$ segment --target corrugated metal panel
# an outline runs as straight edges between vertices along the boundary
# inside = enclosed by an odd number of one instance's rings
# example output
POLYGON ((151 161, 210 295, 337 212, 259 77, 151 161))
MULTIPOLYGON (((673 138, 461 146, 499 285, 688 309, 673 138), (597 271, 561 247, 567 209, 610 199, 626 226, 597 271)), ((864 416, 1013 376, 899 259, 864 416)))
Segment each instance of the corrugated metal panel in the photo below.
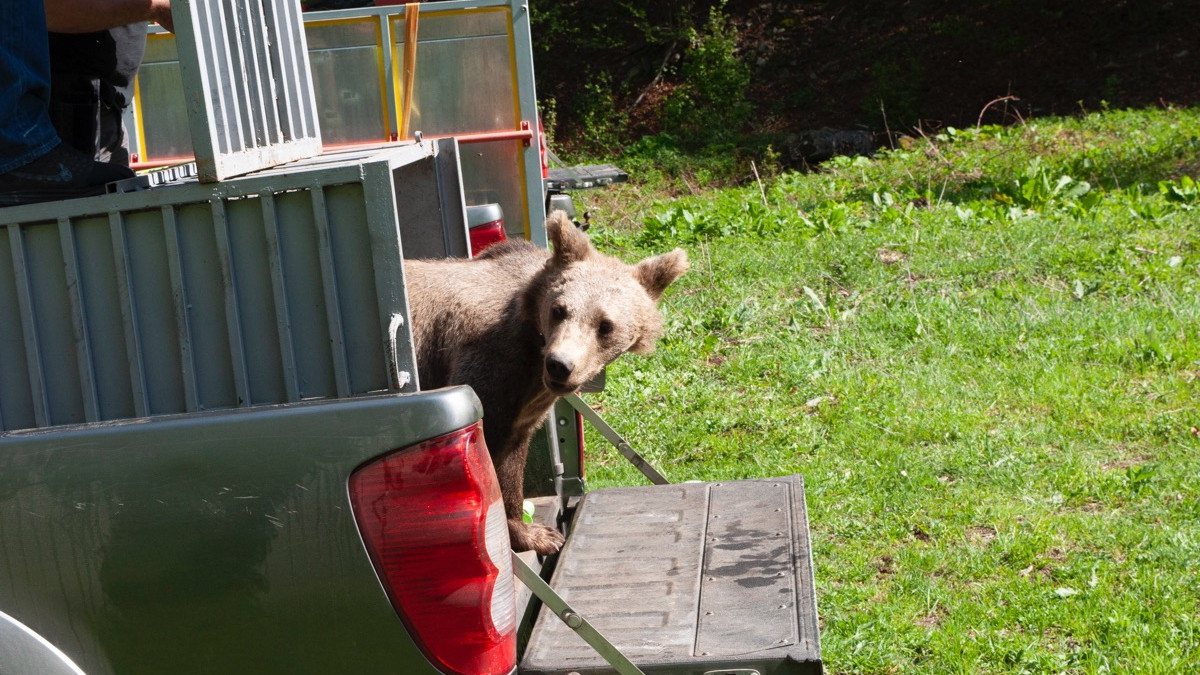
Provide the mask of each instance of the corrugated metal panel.
POLYGON ((435 257, 465 253, 467 236, 455 141, 448 139, 381 150, 335 153, 208 186, 189 178, 148 191, 0 209, 0 431, 145 416, 417 389, 402 270, 403 253, 435 257))
POLYGON ((319 154, 321 146, 311 74, 299 4, 293 0, 177 0, 171 5, 178 37, 177 48, 200 181, 211 182, 319 154))

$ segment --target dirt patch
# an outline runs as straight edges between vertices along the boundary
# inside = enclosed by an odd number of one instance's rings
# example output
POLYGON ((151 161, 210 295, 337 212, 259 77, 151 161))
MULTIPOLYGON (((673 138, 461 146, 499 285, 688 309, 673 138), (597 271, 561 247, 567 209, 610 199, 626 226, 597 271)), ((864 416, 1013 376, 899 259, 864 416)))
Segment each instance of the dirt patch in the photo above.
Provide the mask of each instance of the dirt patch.
POLYGON ((1103 470, 1124 470, 1147 462, 1152 461, 1152 457, 1142 456, 1128 458, 1122 459, 1100 465, 1103 470))
POLYGON ((977 546, 985 546, 989 544, 996 538, 997 534, 994 528, 987 526, 973 526, 968 529, 966 534, 968 542, 977 546))
POLYGON ((837 405, 838 399, 831 395, 823 395, 807 400, 804 404, 804 411, 810 414, 814 414, 822 409, 837 405))
POLYGON ((891 266, 903 261, 909 256, 899 251, 885 248, 879 248, 876 252, 878 260, 885 265, 891 266))
POLYGON ((941 619, 938 613, 934 612, 919 618, 915 622, 916 626, 929 630, 935 629, 940 625, 941 619))
POLYGON ((1034 580, 1047 581, 1051 576, 1051 570, 1047 565, 1031 564, 1018 572, 1021 577, 1034 580))

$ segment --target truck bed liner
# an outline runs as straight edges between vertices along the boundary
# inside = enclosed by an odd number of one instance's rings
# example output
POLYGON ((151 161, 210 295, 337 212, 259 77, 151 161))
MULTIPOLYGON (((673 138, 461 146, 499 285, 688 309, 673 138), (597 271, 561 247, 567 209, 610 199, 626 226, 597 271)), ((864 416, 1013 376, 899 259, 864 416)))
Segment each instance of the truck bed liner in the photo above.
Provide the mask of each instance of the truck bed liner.
MULTIPOLYGON (((781 478, 607 489, 588 493, 580 503, 569 539, 550 583, 559 594, 646 673, 703 673, 730 668, 753 669, 761 673, 821 673, 821 666, 810 550, 802 477, 795 475, 781 478)), ((520 666, 523 675, 599 674, 613 672, 609 665, 544 607, 520 666)))

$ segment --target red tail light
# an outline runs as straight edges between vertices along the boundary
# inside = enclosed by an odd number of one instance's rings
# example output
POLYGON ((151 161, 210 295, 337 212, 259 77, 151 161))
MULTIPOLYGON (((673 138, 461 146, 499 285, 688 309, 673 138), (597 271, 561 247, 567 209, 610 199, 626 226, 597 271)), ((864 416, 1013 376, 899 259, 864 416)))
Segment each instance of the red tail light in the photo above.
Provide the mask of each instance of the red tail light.
POLYGON ((350 479, 349 488, 355 517, 371 558, 396 610, 428 659, 445 672, 466 675, 500 675, 510 673, 516 666, 516 623, 514 590, 507 525, 501 495, 479 423, 462 430, 400 450, 355 470, 350 479))
POLYGON ((503 220, 497 220, 469 228, 469 233, 472 256, 477 255, 489 246, 500 241, 504 241, 506 237, 503 220))
POLYGON ((500 204, 496 202, 489 202, 465 207, 472 256, 476 256, 489 246, 495 243, 506 239, 503 210, 500 204))

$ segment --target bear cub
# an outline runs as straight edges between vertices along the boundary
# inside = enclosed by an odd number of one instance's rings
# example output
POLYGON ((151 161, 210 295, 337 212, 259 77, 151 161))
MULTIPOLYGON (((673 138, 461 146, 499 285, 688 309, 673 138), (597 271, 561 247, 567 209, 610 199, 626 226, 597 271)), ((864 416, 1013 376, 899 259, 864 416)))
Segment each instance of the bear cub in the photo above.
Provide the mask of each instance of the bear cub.
POLYGON ((550 214, 545 224, 554 251, 546 251, 522 240, 508 240, 491 246, 475 259, 415 260, 404 262, 419 378, 423 389, 465 384, 472 387, 482 403, 484 436, 500 482, 512 548, 547 554, 557 551, 565 540, 557 530, 522 521, 524 466, 530 439, 559 397, 575 392, 623 352, 650 353, 662 331, 662 318, 656 304, 666 288, 689 269, 687 255, 681 248, 631 265, 598 252, 562 210, 550 214))

